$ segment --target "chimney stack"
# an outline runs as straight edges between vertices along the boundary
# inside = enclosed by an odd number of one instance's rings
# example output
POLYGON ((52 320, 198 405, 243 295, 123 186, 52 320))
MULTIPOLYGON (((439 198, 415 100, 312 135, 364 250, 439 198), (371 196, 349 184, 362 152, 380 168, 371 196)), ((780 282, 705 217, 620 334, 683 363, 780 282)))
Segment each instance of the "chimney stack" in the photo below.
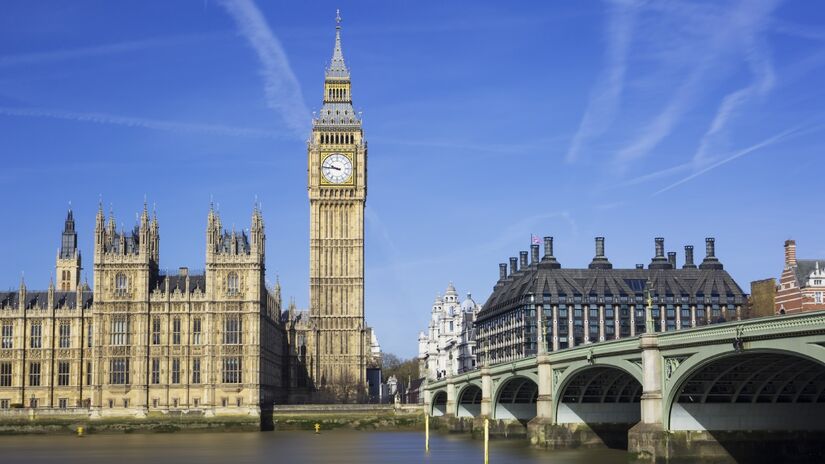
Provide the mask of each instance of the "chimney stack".
POLYGON ((612 269, 612 265, 609 261, 605 256, 604 243, 604 237, 595 237, 595 250, 596 254, 589 266, 590 269, 612 269))
POLYGON ((706 256, 698 268, 702 269, 723 269, 723 266, 715 255, 715 239, 709 236, 706 240, 706 256))
POLYGON ((668 261, 672 268, 675 269, 676 267, 676 252, 668 252, 667 257, 668 255, 668 261))
POLYGON ((695 269, 696 265, 694 263, 693 245, 687 245, 683 248, 685 248, 685 264, 683 265, 683 269, 695 269))
POLYGON ((664 238, 658 236, 655 240, 655 255, 650 264, 648 269, 667 269, 672 268, 668 260, 665 256, 664 249, 664 238))
POLYGON ((507 264, 505 263, 500 263, 499 266, 499 272, 500 276, 499 281, 503 281, 507 276, 507 264))
POLYGON ((544 256, 539 264, 539 268, 550 269, 557 269, 561 267, 556 259, 553 254, 553 236, 544 236, 544 256))
POLYGON ((785 268, 797 267, 796 246, 795 240, 786 240, 784 245, 785 253, 785 268))
POLYGON ((538 263, 539 259, 539 248, 540 248, 538 244, 531 244, 531 266, 535 265, 538 263))
POLYGON ((509 259, 510 265, 510 276, 512 276, 517 272, 518 268, 518 258, 514 257, 510 257, 509 259))
POLYGON ((528 252, 526 251, 520 251, 519 255, 520 257, 520 265, 519 269, 523 270, 527 268, 528 266, 528 252))

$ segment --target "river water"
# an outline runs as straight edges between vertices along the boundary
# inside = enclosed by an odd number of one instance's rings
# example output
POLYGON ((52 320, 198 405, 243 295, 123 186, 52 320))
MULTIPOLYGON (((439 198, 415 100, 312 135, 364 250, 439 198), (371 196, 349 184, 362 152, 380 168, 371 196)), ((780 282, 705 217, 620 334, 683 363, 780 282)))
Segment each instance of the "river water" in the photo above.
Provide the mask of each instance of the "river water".
MULTIPOLYGON (((5 464, 21 462, 34 463, 86 464, 107 463, 127 464, 134 463, 172 464, 189 463, 225 463, 234 464, 257 463, 356 463, 360 464, 483 463, 483 442, 464 435, 430 435, 430 453, 424 452, 424 437, 422 432, 377 432, 333 431, 321 433, 291 431, 286 432, 210 433, 140 434, 104 434, 81 437, 58 435, 38 435, 0 436, 0 462, 5 464)), ((490 464, 530 464, 534 463, 573 464, 600 464, 627 463, 628 453, 614 450, 587 450, 549 451, 530 449, 525 441, 493 440, 490 444, 490 464)))

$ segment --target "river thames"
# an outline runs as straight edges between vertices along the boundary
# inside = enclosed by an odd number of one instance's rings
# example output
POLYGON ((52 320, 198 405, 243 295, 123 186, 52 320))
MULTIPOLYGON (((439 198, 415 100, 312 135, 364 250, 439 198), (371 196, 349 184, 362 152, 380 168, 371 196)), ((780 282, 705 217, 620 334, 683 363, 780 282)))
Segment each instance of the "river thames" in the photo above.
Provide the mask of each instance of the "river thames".
MULTIPOLYGON (((424 435, 419 432, 366 432, 332 431, 323 433, 289 432, 137 434, 104 434, 81 437, 58 435, 0 436, 0 455, 3 463, 21 462, 32 463, 92 464, 116 462, 120 464, 151 462, 156 464, 175 463, 343 463, 434 463, 483 462, 483 442, 464 435, 430 435, 430 453, 424 452, 424 435)), ((527 464, 552 462, 556 464, 610 464, 627 462, 629 456, 626 452, 613 450, 574 450, 553 452, 531 449, 523 440, 493 440, 490 444, 490 463, 495 464, 527 464)))

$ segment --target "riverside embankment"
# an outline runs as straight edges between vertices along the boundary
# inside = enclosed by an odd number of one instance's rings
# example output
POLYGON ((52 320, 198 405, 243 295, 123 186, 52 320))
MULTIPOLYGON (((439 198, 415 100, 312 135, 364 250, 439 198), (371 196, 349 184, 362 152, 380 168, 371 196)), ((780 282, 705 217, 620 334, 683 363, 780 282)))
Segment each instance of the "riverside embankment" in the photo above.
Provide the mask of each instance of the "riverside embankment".
POLYGON ((38 410, 21 409, 1 411, 0 416, 0 435, 33 434, 76 434, 78 428, 82 428, 85 434, 96 433, 133 433, 137 432, 162 433, 185 431, 203 432, 208 431, 256 431, 261 429, 261 421, 259 417, 242 415, 226 415, 207 417, 203 414, 157 413, 150 413, 145 417, 117 417, 93 418, 88 410, 38 410))
POLYGON ((322 430, 342 429, 391 431, 396 430, 404 431, 423 430, 424 412, 421 406, 415 405, 368 405, 286 405, 276 406, 272 414, 274 430, 313 430, 317 423, 322 430))
POLYGON ((67 409, 12 409, 0 411, 0 435, 31 434, 75 434, 80 427, 87 433, 141 433, 200 432, 214 431, 218 432, 276 430, 314 430, 317 423, 322 430, 345 429, 356 430, 409 431, 423 429, 423 411, 419 406, 364 405, 285 405, 275 407, 273 411, 264 413, 261 417, 250 415, 207 415, 201 411, 179 412, 151 412, 144 417, 122 416, 98 417, 90 410, 81 408, 67 409))

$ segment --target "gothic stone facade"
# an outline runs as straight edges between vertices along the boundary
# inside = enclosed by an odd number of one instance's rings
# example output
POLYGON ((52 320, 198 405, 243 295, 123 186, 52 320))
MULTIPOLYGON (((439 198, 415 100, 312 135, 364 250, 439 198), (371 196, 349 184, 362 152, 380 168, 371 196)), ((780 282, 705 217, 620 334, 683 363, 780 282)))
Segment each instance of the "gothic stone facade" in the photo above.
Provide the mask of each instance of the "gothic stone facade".
POLYGON ((184 267, 174 276, 159 271, 159 227, 157 217, 150 218, 145 207, 137 225, 129 232, 119 231, 113 214, 106 221, 102 209, 97 212, 94 246, 94 289, 79 284, 80 257, 71 210, 67 219, 56 268, 60 290, 51 285, 46 292, 31 292, 21 283, 19 290, 0 297, 0 408, 13 406, 65 408, 88 407, 94 415, 142 415, 154 411, 198 411, 204 414, 259 414, 261 409, 284 395, 281 356, 285 340, 280 320, 280 292, 271 292, 264 286, 264 224, 259 210, 255 207, 249 234, 223 231, 218 213, 210 209, 207 224, 205 273, 191 274, 184 267))
MULTIPOLYGON (((352 401, 363 398, 366 383, 365 374, 371 359, 371 330, 366 325, 364 311, 364 212, 367 190, 367 146, 359 115, 353 110, 350 74, 343 57, 338 19, 333 56, 325 74, 323 105, 313 124, 312 132, 308 141, 308 191, 310 207, 310 305, 308 317, 288 323, 294 331, 294 347, 291 354, 294 368, 306 371, 307 387, 318 392, 317 400, 352 401)), ((305 378, 299 374, 295 378, 305 378)))

